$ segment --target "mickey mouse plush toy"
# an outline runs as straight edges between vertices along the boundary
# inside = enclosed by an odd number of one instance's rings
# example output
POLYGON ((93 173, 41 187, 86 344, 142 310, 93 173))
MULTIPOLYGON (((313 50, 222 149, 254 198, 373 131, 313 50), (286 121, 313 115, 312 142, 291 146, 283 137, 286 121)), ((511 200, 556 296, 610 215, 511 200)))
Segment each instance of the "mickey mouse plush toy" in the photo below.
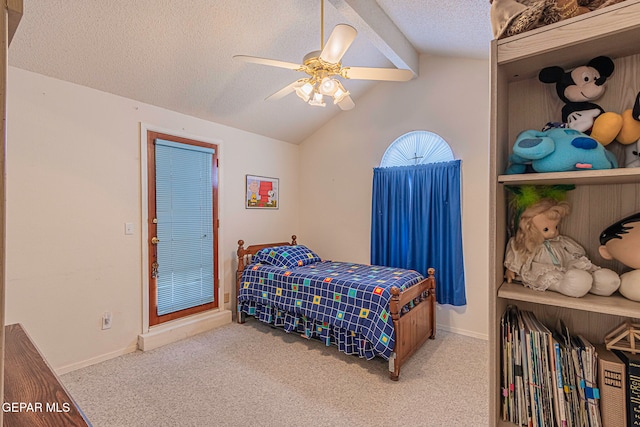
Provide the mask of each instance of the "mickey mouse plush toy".
POLYGON ((603 108, 592 102, 598 99, 604 94, 606 79, 612 75, 614 68, 614 62, 607 56, 598 56, 584 65, 567 72, 559 66, 552 66, 542 69, 539 74, 539 80, 544 83, 555 83, 558 96, 565 104, 562 110, 562 121, 568 127, 586 133, 605 146, 615 140, 625 145, 632 144, 640 139, 640 93, 637 94, 633 108, 625 111, 621 114, 610 112, 605 112, 603 108))

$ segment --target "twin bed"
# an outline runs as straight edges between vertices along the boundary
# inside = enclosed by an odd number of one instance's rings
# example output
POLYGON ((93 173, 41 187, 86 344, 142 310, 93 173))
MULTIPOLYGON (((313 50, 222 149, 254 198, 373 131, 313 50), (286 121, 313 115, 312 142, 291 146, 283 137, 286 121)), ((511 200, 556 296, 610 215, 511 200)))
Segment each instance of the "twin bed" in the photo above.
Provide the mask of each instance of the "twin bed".
POLYGON ((340 351, 369 359, 379 356, 389 361, 389 372, 391 380, 398 380, 401 366, 428 338, 435 339, 435 286, 434 269, 429 269, 427 279, 414 270, 321 260, 312 250, 297 244, 295 234, 290 242, 251 245, 244 249, 244 240, 238 240, 238 261, 236 287, 238 313, 237 322, 243 324, 248 314, 262 321, 282 328, 286 331, 300 333, 309 338, 318 338, 328 345, 335 344, 340 351))

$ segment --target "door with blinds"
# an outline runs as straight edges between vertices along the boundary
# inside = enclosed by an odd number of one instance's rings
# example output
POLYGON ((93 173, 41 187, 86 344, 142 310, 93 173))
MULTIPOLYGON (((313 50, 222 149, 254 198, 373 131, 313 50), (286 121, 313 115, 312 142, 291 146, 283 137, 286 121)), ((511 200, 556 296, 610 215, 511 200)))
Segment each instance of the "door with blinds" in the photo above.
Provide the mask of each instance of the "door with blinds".
POLYGON ((218 307, 218 280, 217 245, 218 209, 217 196, 218 176, 217 145, 149 131, 147 137, 148 178, 149 198, 148 202, 149 270, 149 325, 153 326, 164 322, 218 307))

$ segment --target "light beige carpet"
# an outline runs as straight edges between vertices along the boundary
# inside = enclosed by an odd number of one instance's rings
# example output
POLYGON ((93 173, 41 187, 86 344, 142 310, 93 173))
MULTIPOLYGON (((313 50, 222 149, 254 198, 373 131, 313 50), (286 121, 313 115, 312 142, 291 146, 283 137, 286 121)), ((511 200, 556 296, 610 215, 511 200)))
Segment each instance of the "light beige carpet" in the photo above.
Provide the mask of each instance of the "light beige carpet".
POLYGON ((233 324, 148 352, 136 352, 63 375, 62 381, 95 427, 127 426, 328 426, 484 426, 488 425, 488 345, 486 341, 440 331, 420 349, 402 369, 398 383, 388 380, 388 363, 380 358, 368 361, 340 353, 335 346, 327 347, 319 341, 305 339, 250 319, 243 325, 233 324))

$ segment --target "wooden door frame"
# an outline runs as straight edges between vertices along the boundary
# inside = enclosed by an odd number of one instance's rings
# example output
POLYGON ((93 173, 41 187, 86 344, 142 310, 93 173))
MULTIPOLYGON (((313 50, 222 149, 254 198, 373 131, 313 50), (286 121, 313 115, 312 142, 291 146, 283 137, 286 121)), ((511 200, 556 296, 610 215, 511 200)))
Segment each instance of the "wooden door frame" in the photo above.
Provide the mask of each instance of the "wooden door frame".
POLYGON ((148 292, 146 296, 148 304, 148 326, 155 326, 173 320, 220 307, 219 284, 219 249, 218 245, 219 231, 219 205, 218 196, 219 166, 218 162, 219 144, 211 143, 146 128, 146 169, 141 172, 146 175, 147 191, 147 205, 146 214, 147 218, 142 219, 147 222, 146 262, 147 261, 146 277, 148 285, 148 292), (155 180, 155 154, 154 143, 155 139, 162 139, 197 146, 215 149, 212 161, 212 224, 214 232, 213 245, 214 279, 214 301, 210 303, 159 316, 157 314, 157 288, 155 282, 152 278, 152 261, 156 248, 151 242, 151 238, 157 235, 157 224, 152 221, 156 203, 155 180))

